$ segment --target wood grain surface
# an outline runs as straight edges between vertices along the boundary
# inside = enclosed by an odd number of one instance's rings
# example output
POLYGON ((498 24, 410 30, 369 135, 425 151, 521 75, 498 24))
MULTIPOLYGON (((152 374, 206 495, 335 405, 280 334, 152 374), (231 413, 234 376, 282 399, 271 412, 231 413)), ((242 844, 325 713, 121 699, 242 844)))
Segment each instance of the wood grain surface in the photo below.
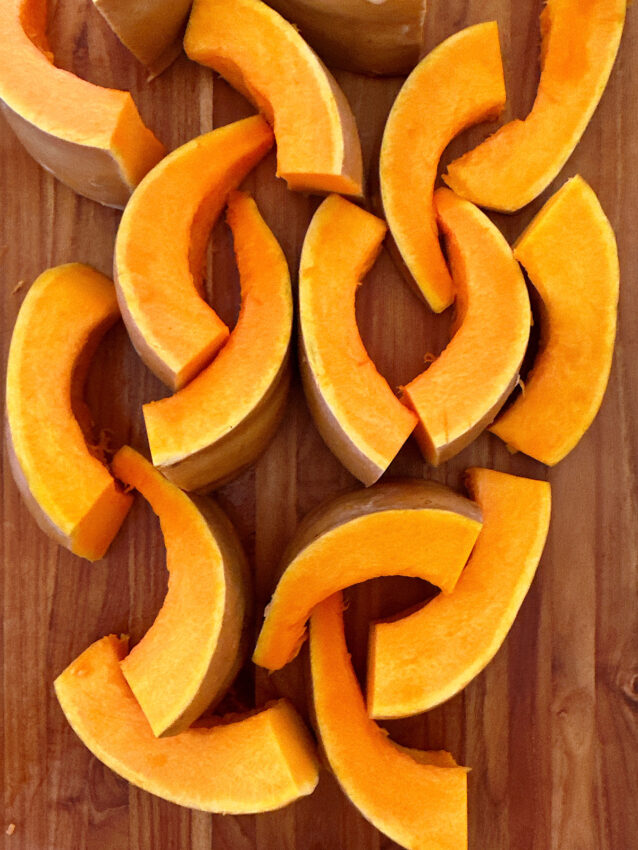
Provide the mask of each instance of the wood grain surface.
MULTIPOLYGON (((619 331, 611 380, 601 413, 576 450, 553 471, 523 456, 510 456, 499 439, 486 435, 439 470, 425 466, 411 440, 391 467, 391 473, 441 480, 458 489, 464 468, 477 464, 552 481, 554 497, 552 528, 538 575, 506 643, 484 673, 454 699, 425 715, 386 724, 401 744, 451 750, 459 762, 472 767, 468 785, 471 850, 631 850, 638 847, 638 496, 636 481, 638 400, 638 143, 637 10, 630 8, 621 50, 604 98, 579 147, 551 189, 518 216, 494 218, 512 240, 548 195, 572 174, 581 173, 595 188, 618 236, 622 271, 619 331)), ((326 769, 314 795, 277 813, 239 817, 211 816, 174 806, 126 784, 91 756, 67 724, 51 690, 54 677, 91 642, 109 632, 129 632, 136 642, 153 621, 167 587, 163 548, 157 520, 140 498, 105 560, 92 565, 57 547, 40 532, 21 501, 3 457, 2 499, 1 770, 3 797, 0 845, 7 850, 384 850, 396 846, 370 826, 347 801, 326 769)), ((0 168, 3 368, 15 318, 28 285, 46 267, 77 259, 109 273, 119 214, 73 194, 32 162, 3 122, 0 126, 0 168)), ((355 483, 323 444, 312 424, 296 379, 284 424, 260 462, 218 493, 247 546, 254 568, 258 619, 271 592, 278 561, 299 520, 320 501, 355 483)), ((210 72, 182 58, 154 83, 119 44, 88 0, 53 2, 52 39, 59 64, 92 81, 132 90, 145 120, 171 149, 204 131, 251 113, 250 105, 210 72)), ((450 318, 434 316, 412 295, 385 251, 359 293, 357 308, 363 338, 378 366, 395 387, 422 370, 424 355, 444 346, 450 318)), ((538 80, 540 0, 431 0, 427 21, 427 48, 465 25, 497 17, 505 56, 509 98, 506 118, 527 114, 538 80)), ((165 392, 138 360, 121 326, 110 332, 98 353, 87 385, 95 422, 114 431, 116 439, 146 450, 140 404, 165 392)), ((303 235, 318 200, 290 194, 275 176, 272 155, 246 180, 296 272, 303 235)), ((401 82, 337 74, 358 117, 366 164, 371 208, 377 209, 377 155, 384 119, 401 82)), ((361 672, 369 618, 426 598, 428 587, 405 579, 383 579, 352 590, 348 618, 349 644, 361 672)), ((305 710, 304 656, 272 678, 247 665, 227 702, 231 706, 283 693, 305 710)), ((225 319, 232 322, 238 309, 238 284, 227 230, 222 224, 214 231, 209 259, 210 298, 225 319)), ((473 128, 452 144, 446 160, 483 138, 490 127, 473 128)))

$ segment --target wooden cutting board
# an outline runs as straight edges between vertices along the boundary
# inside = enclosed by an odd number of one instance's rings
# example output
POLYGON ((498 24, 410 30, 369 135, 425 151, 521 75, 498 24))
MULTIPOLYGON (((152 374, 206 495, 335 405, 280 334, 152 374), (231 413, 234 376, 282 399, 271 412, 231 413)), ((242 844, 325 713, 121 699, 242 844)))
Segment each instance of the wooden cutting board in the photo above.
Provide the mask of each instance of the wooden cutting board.
MULTIPOLYGON (((553 471, 523 456, 510 456, 501 441, 487 434, 439 470, 425 466, 411 441, 390 469, 392 474, 439 479, 459 489, 464 468, 478 464, 552 481, 554 506, 550 536, 536 579, 507 641, 487 670, 456 698, 426 715, 387 724, 395 740, 414 746, 450 749, 460 763, 473 767, 469 779, 470 845, 473 850, 631 850, 638 847, 638 494, 636 480, 638 401, 638 130, 637 105, 638 10, 630 9, 620 54, 602 102, 577 151, 548 192, 518 216, 494 218, 512 240, 546 199, 569 176, 580 172, 595 188, 619 238, 622 273, 619 333, 610 385, 599 417, 575 451, 553 471)), ((239 817, 212 816, 179 808, 129 786, 94 759, 67 725, 50 687, 55 676, 92 641, 110 632, 129 632, 136 642, 153 621, 167 586, 158 522, 140 499, 106 559, 92 566, 56 546, 40 532, 22 504, 3 458, 2 537, 2 756, 3 803, 0 841, 6 850, 375 850, 396 847, 365 821, 346 800, 326 770, 314 795, 278 813, 239 817)), ((75 195, 34 164, 2 121, 0 128, 0 168, 3 367, 16 314, 29 284, 45 267, 79 259, 109 274, 119 214, 75 195)), ((218 493, 253 557, 258 617, 271 592, 278 561, 299 520, 320 501, 355 483, 323 444, 310 418, 296 381, 283 426, 259 463, 218 493)), ((94 82, 132 90, 145 120, 170 148, 253 111, 244 100, 207 70, 181 59, 159 79, 147 84, 144 72, 115 39, 88 0, 54 4, 52 39, 59 64, 94 82)), ((438 352, 446 342, 449 317, 435 317, 411 294, 385 251, 360 292, 357 308, 363 338, 373 358, 394 387, 420 372, 426 352, 438 352)), ((497 17, 507 66, 508 118, 527 114, 537 85, 540 0, 431 1, 427 25, 428 49, 463 26, 497 17)), ((96 422, 113 431, 118 441, 146 449, 140 405, 165 393, 135 355, 121 326, 100 347, 87 387, 96 422)), ((275 177, 272 155, 246 181, 296 271, 303 235, 318 200, 290 194, 275 177)), ((384 119, 401 82, 338 74, 360 124, 372 208, 377 202, 376 160, 384 119)), ((429 591, 415 580, 384 579, 350 592, 349 640, 358 670, 362 670, 368 621, 424 599, 429 591)), ((305 712, 304 657, 271 679, 248 665, 227 705, 287 693, 305 712)), ((212 304, 231 322, 238 308, 238 284, 225 224, 214 231, 208 271, 212 304)), ((474 144, 489 128, 470 130, 452 145, 445 160, 474 144)))

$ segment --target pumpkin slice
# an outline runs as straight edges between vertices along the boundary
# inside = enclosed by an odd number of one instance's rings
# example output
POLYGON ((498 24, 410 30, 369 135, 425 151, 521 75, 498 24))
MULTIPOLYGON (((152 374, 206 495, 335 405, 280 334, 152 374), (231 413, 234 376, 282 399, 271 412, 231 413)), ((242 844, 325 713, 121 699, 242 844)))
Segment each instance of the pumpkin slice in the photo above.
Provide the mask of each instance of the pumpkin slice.
POLYGON ((186 490, 207 490, 236 474, 256 459, 273 435, 283 415, 289 382, 288 351, 292 325, 292 298, 289 272, 285 257, 276 239, 262 218, 253 200, 247 195, 237 192, 229 197, 227 218, 233 233, 241 286, 242 302, 238 321, 228 341, 216 358, 188 385, 171 397, 144 405, 144 416, 153 462, 173 482, 186 490))
POLYGON ((516 384, 529 337, 531 318, 529 298, 522 273, 501 233, 479 209, 446 189, 439 189, 434 196, 438 219, 444 234, 457 294, 455 332, 448 346, 429 368, 404 388, 404 398, 420 418, 415 433, 424 457, 435 466, 455 455, 476 438, 493 420, 516 384))
POLYGON ((336 195, 325 200, 314 215, 305 238, 301 260, 299 282, 300 342, 301 371, 307 400, 318 429, 327 445, 348 469, 366 485, 372 484, 382 475, 416 426, 416 417, 401 404, 368 356, 358 331, 355 310, 356 290, 378 255, 386 230, 384 222, 336 195))
POLYGON ((122 671, 156 736, 173 735, 186 729, 210 706, 222 697, 234 678, 242 662, 240 647, 246 607, 246 589, 249 573, 241 545, 230 522, 222 510, 211 501, 200 498, 194 501, 167 480, 144 458, 130 447, 124 447, 113 457, 113 470, 118 479, 141 493, 159 517, 166 548, 166 563, 169 574, 168 593, 153 625, 122 663, 122 671))
POLYGON ((451 593, 467 560, 481 528, 480 512, 476 505, 445 487, 433 482, 404 480, 346 494, 321 507, 304 520, 284 555, 282 574, 265 614, 265 618, 253 657, 255 663, 270 670, 280 669, 297 655, 305 638, 305 624, 317 604, 337 591, 372 578, 391 575, 418 577, 434 584, 447 593, 451 593))
POLYGON ((281 700, 244 717, 217 718, 211 726, 198 725, 176 736, 158 739, 154 737, 148 722, 121 672, 120 665, 127 651, 128 640, 111 635, 95 642, 60 674, 54 684, 58 700, 68 721, 81 740, 98 759, 132 784, 172 802, 199 810, 232 814, 255 813, 276 809, 313 792, 318 780, 318 768, 314 745, 299 716, 287 701, 281 700))
POLYGON ((134 193, 122 217, 116 240, 114 275, 122 314, 133 344, 146 365, 173 390, 179 389, 191 380, 211 361, 228 337, 228 329, 202 297, 203 268, 210 230, 223 209, 228 195, 270 149, 274 139, 268 124, 258 115, 225 126, 192 140, 174 151, 153 169, 134 193))
POLYGON ((142 3, 133 3, 128 0, 92 0, 95 6, 124 45, 150 71, 151 79, 158 75, 170 65, 182 50, 182 34, 185 22, 193 0, 146 0, 142 3))
POLYGON ((352 665, 345 640, 342 595, 337 593, 317 606, 312 615, 310 629, 310 648, 314 707, 317 726, 325 753, 334 774, 343 790, 367 820, 403 847, 416 849, 464 850, 467 846, 467 768, 457 766, 449 753, 415 751, 397 747, 367 714, 363 698, 352 665))
POLYGON ((343 93, 332 76, 291 24, 259 0, 195 0, 188 25, 184 45, 190 58, 219 72, 229 83, 257 106, 274 128, 277 141, 277 174, 286 180, 290 189, 318 193, 336 192, 358 196, 362 195, 362 163, 360 143, 354 117, 343 93))
POLYGON ((46 34, 47 0, 7 0, 0 5, 0 98, 8 122, 30 155, 55 176, 80 194, 109 206, 124 207, 132 190, 164 154, 164 148, 142 121, 130 93, 100 87, 89 83, 64 70, 55 67, 46 34))
POLYGON ((481 206, 506 212, 515 212, 536 198, 558 174, 580 140, 603 94, 616 57, 624 25, 627 0, 547 0, 541 15, 541 74, 537 95, 531 112, 525 120, 515 120, 505 125, 479 146, 450 164, 444 179, 454 191, 481 206))
POLYGON ((439 159, 452 138, 470 125, 499 116, 506 99, 497 23, 488 22, 464 29, 444 41, 419 63, 401 88, 386 123, 380 154, 380 178, 383 207, 396 247, 420 294, 435 312, 440 312, 452 303, 454 296, 452 281, 440 249, 433 200, 433 194, 439 159))
POLYGON ((514 254, 527 271, 542 300, 540 348, 523 391, 490 429, 514 450, 521 451, 548 465, 555 465, 574 448, 595 418, 603 399, 611 367, 616 329, 619 282, 618 254, 613 230, 594 192, 581 177, 569 181, 548 201, 516 243, 514 254))
POLYGON ((87 445, 85 433, 90 431, 91 419, 82 395, 90 361, 103 335, 120 318, 113 282, 90 267, 75 263, 48 269, 33 283, 22 304, 12 336, 8 360, 6 389, 7 437, 12 473, 26 503, 41 529, 61 545, 78 555, 93 561, 104 555, 131 506, 132 497, 123 492, 99 457, 96 447, 87 445))
POLYGON ((368 708, 371 716, 379 718, 402 717, 426 711, 452 697, 462 689, 491 661, 506 637, 532 581, 546 540, 550 517, 551 491, 547 482, 528 479, 486 469, 472 469, 467 472, 466 487, 482 511, 484 524, 471 556, 452 594, 448 596, 440 595, 412 614, 372 625, 370 636, 367 686, 368 708))

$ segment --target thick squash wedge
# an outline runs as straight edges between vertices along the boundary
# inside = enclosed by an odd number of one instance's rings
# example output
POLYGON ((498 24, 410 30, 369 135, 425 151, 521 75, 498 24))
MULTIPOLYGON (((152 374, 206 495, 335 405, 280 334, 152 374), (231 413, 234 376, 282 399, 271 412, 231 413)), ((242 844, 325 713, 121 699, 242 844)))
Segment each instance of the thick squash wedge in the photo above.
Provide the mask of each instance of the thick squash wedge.
POLYGON ((314 215, 304 241, 299 278, 300 353, 301 369, 306 397, 317 427, 326 443, 346 467, 366 485, 372 484, 382 475, 416 426, 416 417, 401 404, 368 356, 358 331, 355 310, 356 290, 378 255, 386 230, 382 221, 339 196, 333 195, 325 200, 314 215))
POLYGON ((280 669, 295 657, 305 639, 305 625, 314 607, 325 598, 354 584, 381 576, 396 575, 419 577, 440 587, 445 594, 452 592, 481 528, 480 512, 476 505, 445 487, 433 482, 407 480, 384 484, 346 494, 321 507, 306 518, 297 531, 283 558, 281 577, 265 613, 265 618, 253 657, 255 663, 270 670, 280 669))
POLYGON ((464 29, 444 41, 422 60, 406 80, 393 105, 384 132, 380 157, 380 183, 384 212, 398 252, 420 294, 435 312, 440 312, 452 303, 454 296, 452 281, 439 245, 433 195, 439 159, 452 138, 472 124, 498 116, 505 103, 505 89, 497 23, 489 22, 464 29))
POLYGON ((368 717, 345 641, 341 593, 337 593, 317 606, 312 615, 310 629, 310 645, 313 698, 317 726, 328 762, 341 787, 351 801, 372 824, 403 847, 415 850, 467 850, 467 768, 457 766, 450 753, 418 751, 396 746, 382 729, 368 717))
POLYGON ((221 718, 210 726, 198 725, 176 736, 158 739, 153 734, 147 720, 121 672, 120 663, 127 652, 127 639, 111 635, 95 642, 55 679, 55 692, 66 718, 80 739, 97 758, 126 780, 151 793, 177 804, 206 811, 233 814, 255 813, 276 809, 313 792, 318 780, 318 767, 313 743, 299 716, 289 703, 282 699, 244 717, 232 716, 221 718))
POLYGON ((89 83, 64 70, 55 67, 46 34, 47 0, 5 0, 0 6, 0 99, 8 122, 30 155, 55 176, 80 194, 109 206, 124 207, 132 190, 164 154, 164 147, 144 124, 129 93, 100 87, 89 83))
POLYGON ((536 198, 558 174, 580 140, 603 94, 616 57, 624 25, 627 0, 547 0, 541 15, 541 75, 537 94, 532 110, 526 119, 509 122, 479 146, 450 164, 444 179, 455 192, 481 206, 506 212, 515 212, 536 198))
POLYGON ((122 662, 122 671, 156 736, 173 735, 186 729, 208 708, 224 695, 242 663, 241 642, 247 603, 249 571, 239 539, 224 512, 211 500, 200 498, 193 500, 163 477, 146 459, 129 447, 122 447, 113 459, 113 473, 125 484, 141 493, 159 517, 166 548, 166 564, 169 574, 168 592, 154 623, 142 639, 122 662))
POLYGON ((131 506, 132 498, 119 487, 93 446, 89 446, 90 414, 82 398, 84 383, 91 359, 103 335, 120 317, 112 281, 90 267, 80 264, 69 264, 47 270, 33 283, 22 304, 14 330, 9 351, 6 388, 7 438, 12 473, 26 503, 41 529, 61 545, 90 560, 97 560, 104 555, 131 506))
POLYGON ((290 189, 315 193, 335 192, 357 196, 362 195, 362 163, 359 137, 354 117, 343 93, 329 72, 291 24, 259 0, 195 0, 188 25, 184 45, 190 58, 219 72, 229 83, 257 106, 274 128, 277 141, 277 175, 286 180, 290 189))
POLYGON ((594 419, 601 405, 611 369, 616 328, 619 287, 619 268, 617 248, 613 230, 594 192, 582 178, 576 177, 569 181, 548 201, 516 243, 514 254, 526 270, 542 301, 540 347, 523 391, 490 429, 514 450, 521 451, 550 466, 559 462, 575 447, 594 419))
POLYGON ((289 271, 283 252, 250 196, 237 192, 229 197, 227 218, 233 233, 242 294, 240 316, 228 341, 214 360, 188 385, 171 397, 144 405, 144 416, 153 462, 172 481, 184 489, 206 491, 235 475, 257 458, 275 433, 284 411, 289 383, 288 351, 292 325, 292 299, 289 271))
POLYGON ((179 389, 191 380, 211 361, 228 337, 228 329, 202 297, 203 266, 211 227, 222 211, 228 196, 272 146, 274 139, 268 124, 258 115, 225 126, 192 140, 171 153, 150 172, 134 193, 122 217, 116 240, 114 276, 122 314, 133 344, 146 365, 173 390, 179 389))
POLYGON ((551 489, 547 482, 522 478, 486 469, 470 469, 465 480, 469 493, 481 508, 484 524, 471 556, 452 594, 438 596, 414 613, 371 626, 367 686, 368 709, 371 716, 379 718, 402 717, 426 711, 452 697, 468 684, 493 658, 507 635, 532 581, 546 540, 550 517, 551 489))
POLYGON ((404 399, 420 417, 415 433, 424 457, 435 466, 455 455, 476 438, 493 420, 516 384, 529 337, 531 318, 529 298, 523 276, 504 237, 479 209, 446 189, 439 189, 434 196, 439 224, 444 234, 457 293, 456 316, 453 337, 446 348, 430 367, 404 388, 404 399))

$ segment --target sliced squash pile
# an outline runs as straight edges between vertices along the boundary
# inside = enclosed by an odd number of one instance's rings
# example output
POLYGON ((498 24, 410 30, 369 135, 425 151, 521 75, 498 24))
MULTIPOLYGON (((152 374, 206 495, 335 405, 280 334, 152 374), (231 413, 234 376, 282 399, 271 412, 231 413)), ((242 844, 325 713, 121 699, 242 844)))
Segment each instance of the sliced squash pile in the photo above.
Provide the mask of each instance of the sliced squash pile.
POLYGON ((328 196, 314 212, 303 244, 298 275, 298 361, 308 406, 325 444, 365 487, 333 499, 305 518, 291 539, 251 659, 270 672, 286 666, 309 640, 315 728, 327 762, 345 793, 369 821, 403 847, 459 850, 467 846, 467 772, 450 753, 399 747, 374 720, 422 713, 458 694, 489 662, 504 642, 533 579, 549 532, 551 483, 479 467, 467 470, 467 497, 432 481, 400 479, 378 483, 413 433, 426 461, 435 467, 460 452, 488 428, 509 446, 551 468, 575 448, 597 415, 610 375, 616 327, 620 272, 614 234, 593 189, 579 176, 563 182, 512 247, 479 206, 513 213, 537 197, 557 175, 583 133, 605 87, 622 35, 626 0, 548 0, 542 14, 541 76, 534 106, 526 120, 511 122, 447 167, 445 188, 436 188, 438 164, 450 140, 471 124, 499 117, 506 100, 498 25, 490 21, 458 31, 417 63, 425 6, 423 0, 389 0, 385 3, 260 0, 150 0, 135 8, 119 0, 93 0, 119 38, 155 76, 178 55, 185 18, 187 57, 214 70, 254 104, 260 113, 185 142, 169 154, 143 124, 129 93, 96 87, 54 66, 46 34, 46 3, 7 0, 0 11, 0 99, 8 121, 34 159, 77 192, 106 205, 124 207, 114 250, 114 283, 87 265, 73 263, 45 270, 29 289, 16 321, 7 366, 7 440, 12 474, 39 526, 54 540, 89 561, 104 557, 138 490, 160 519, 169 576, 167 595, 153 625, 130 652, 127 638, 110 635, 92 644, 54 681, 58 700, 73 729, 95 755, 129 782, 175 803, 207 811, 237 814, 270 811, 313 792, 320 772, 315 742, 293 705, 282 699, 240 715, 211 717, 249 652, 250 569, 237 534, 221 507, 202 495, 238 475, 265 450, 284 416, 291 377, 293 298, 288 260, 251 196, 238 187, 276 143, 277 173, 292 190, 328 196), (402 388, 392 388, 369 356, 356 325, 356 292, 377 259, 389 230, 398 265, 434 312, 455 308, 451 339, 441 355, 402 388), (127 445, 114 452, 93 422, 83 394, 89 364, 103 335, 121 316, 138 355, 173 394, 143 406, 151 461, 127 445), (373 73, 410 72, 390 110, 379 155, 380 192, 387 223, 345 196, 362 202, 365 190, 358 129, 344 93, 305 37, 333 64, 373 73), (440 589, 431 602, 371 625, 365 698, 355 675, 345 640, 343 591, 369 579, 396 575, 420 579, 440 589), (241 285, 241 310, 232 331, 206 303, 203 272, 210 230, 226 209, 241 285), (528 352, 532 314, 524 269, 541 302, 539 351, 528 352), (520 378, 526 353, 532 368, 520 378))

